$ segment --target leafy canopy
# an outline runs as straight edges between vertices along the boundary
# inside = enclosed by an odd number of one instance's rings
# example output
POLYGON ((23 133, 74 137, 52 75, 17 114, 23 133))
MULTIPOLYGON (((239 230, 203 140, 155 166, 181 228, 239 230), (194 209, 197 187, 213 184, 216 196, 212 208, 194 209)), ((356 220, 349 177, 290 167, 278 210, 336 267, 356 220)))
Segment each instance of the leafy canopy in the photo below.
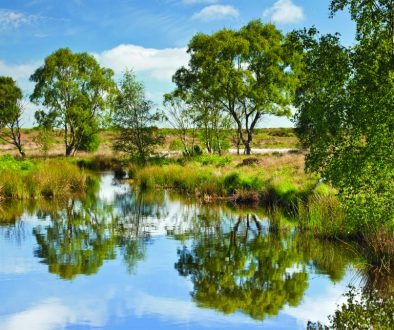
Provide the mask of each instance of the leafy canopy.
POLYGON ((177 93, 186 96, 190 99, 216 104, 233 118, 246 152, 250 154, 250 146, 253 135, 253 130, 265 114, 284 116, 290 116, 290 105, 294 95, 294 90, 297 79, 291 67, 297 63, 297 57, 281 32, 272 24, 264 24, 259 20, 255 20, 238 30, 223 29, 210 35, 200 33, 194 36, 190 42, 188 51, 191 57, 187 68, 181 67, 172 78, 177 87, 177 93))
POLYGON ((23 149, 21 138, 21 119, 23 112, 23 106, 21 102, 22 96, 22 90, 17 86, 15 81, 11 77, 0 76, 0 139, 15 146, 18 150, 21 156, 25 157, 25 153, 23 149))
POLYGON ((84 139, 93 138, 99 128, 108 117, 108 113, 110 97, 114 91, 115 85, 112 79, 113 74, 112 70, 100 67, 95 58, 87 53, 74 53, 68 49, 59 49, 45 59, 44 65, 36 70, 30 79, 36 83, 33 93, 30 98, 34 103, 42 105, 48 109, 48 115, 55 126, 64 129, 64 138, 66 150, 66 155, 71 155, 79 149, 84 139))
POLYGON ((116 140, 114 146, 115 150, 124 152, 128 154, 133 158, 143 163, 151 156, 155 153, 155 147, 163 142, 163 138, 158 134, 158 130, 154 125, 160 118, 160 114, 152 112, 152 103, 146 99, 143 83, 137 82, 133 71, 126 71, 120 84, 118 92, 115 98, 113 123, 120 131, 120 135, 116 140))
POLYGON ((0 78, 0 129, 7 125, 9 123, 15 120, 15 117, 19 116, 19 112, 18 101, 22 99, 22 93, 21 89, 17 86, 15 81, 11 78, 2 76, 0 78))
POLYGON ((350 229, 356 231, 386 224, 391 227, 394 222, 394 206, 391 199, 394 194, 394 111, 394 12, 393 1, 381 1, 332 1, 331 7, 333 12, 343 9, 346 5, 350 5, 350 11, 357 24, 357 43, 352 47, 345 47, 340 44, 339 37, 331 35, 319 36, 315 29, 301 31, 297 33, 303 53, 303 73, 296 101, 299 111, 296 116, 296 126, 302 142, 310 148, 306 160, 306 166, 309 171, 318 172, 338 188, 352 221, 350 229))

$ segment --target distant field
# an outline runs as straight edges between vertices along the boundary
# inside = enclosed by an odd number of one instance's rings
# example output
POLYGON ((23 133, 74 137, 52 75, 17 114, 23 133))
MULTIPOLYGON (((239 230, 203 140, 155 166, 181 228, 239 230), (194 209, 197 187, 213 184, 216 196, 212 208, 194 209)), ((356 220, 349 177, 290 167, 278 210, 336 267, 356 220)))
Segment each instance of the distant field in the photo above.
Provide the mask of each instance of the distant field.
MULTIPOLYGON (((268 129, 256 129, 252 146, 257 149, 262 148, 299 148, 300 144, 298 139, 295 134, 293 129, 289 128, 272 128, 268 129)), ((105 130, 100 133, 100 137, 101 143, 99 149, 93 153, 80 152, 79 156, 91 155, 113 156, 112 145, 118 133, 112 130, 105 130)), ((40 156, 40 151, 34 140, 38 133, 36 129, 23 129, 22 134, 22 139, 27 156, 40 156)), ((166 128, 159 131, 165 136, 165 143, 161 146, 159 151, 176 151, 181 149, 181 145, 175 130, 166 128)), ((63 132, 59 130, 53 132, 55 142, 49 153, 51 155, 63 155, 64 151, 63 132)), ((17 154, 16 150, 13 146, 0 141, 0 155, 5 154, 17 154)), ((230 132, 228 140, 229 149, 236 147, 232 141, 231 136, 235 132, 230 132)), ((202 142, 197 137, 197 143, 203 148, 202 142)))

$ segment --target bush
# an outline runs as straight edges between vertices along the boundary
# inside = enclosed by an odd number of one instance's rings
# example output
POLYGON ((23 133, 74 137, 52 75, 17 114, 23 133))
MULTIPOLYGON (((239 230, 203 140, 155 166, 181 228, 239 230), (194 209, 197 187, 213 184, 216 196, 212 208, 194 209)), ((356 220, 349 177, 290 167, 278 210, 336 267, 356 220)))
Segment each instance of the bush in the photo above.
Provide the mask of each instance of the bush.
POLYGON ((384 298, 380 297, 376 292, 370 293, 357 291, 354 287, 350 287, 350 291, 344 295, 347 297, 347 302, 340 307, 335 313, 335 314, 329 317, 330 322, 330 326, 325 326, 320 323, 321 322, 315 323, 308 322, 307 330, 350 329, 357 329, 361 330, 376 329, 394 329, 394 297, 384 298))
POLYGON ((23 171, 27 171, 31 170, 35 168, 35 164, 32 162, 28 160, 20 160, 22 161, 17 160, 13 157, 10 155, 5 155, 0 157, 0 171, 5 170, 13 170, 17 171, 18 170, 23 171))
POLYGON ((239 173, 235 172, 233 172, 225 176, 225 177, 223 181, 224 187, 229 193, 233 193, 237 190, 236 189, 240 187, 240 182, 241 182, 239 173))
POLYGON ((196 158, 196 161, 202 164, 203 165, 212 165, 220 167, 222 167, 231 163, 232 162, 232 158, 229 156, 225 156, 225 157, 215 154, 205 154, 207 155, 202 155, 196 158))
POLYGON ((184 147, 183 146, 182 141, 181 143, 180 139, 175 139, 171 141, 169 146, 169 150, 172 151, 178 151, 183 150, 184 147))

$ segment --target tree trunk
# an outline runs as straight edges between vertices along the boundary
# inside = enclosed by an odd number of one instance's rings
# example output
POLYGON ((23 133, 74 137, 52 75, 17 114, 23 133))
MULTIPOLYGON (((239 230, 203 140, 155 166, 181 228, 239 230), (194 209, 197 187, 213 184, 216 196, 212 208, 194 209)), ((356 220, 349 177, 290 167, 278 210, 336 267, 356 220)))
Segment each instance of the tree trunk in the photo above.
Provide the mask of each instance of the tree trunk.
POLYGON ((21 149, 23 148, 18 147, 18 150, 20 154, 22 157, 23 158, 27 157, 26 156, 26 153, 21 149))
POLYGON ((66 145, 66 149, 65 156, 68 157, 72 156, 73 150, 73 146, 71 145, 66 145))
POLYGON ((251 130, 248 130, 247 135, 247 139, 245 142, 244 140, 245 152, 246 155, 250 155, 251 153, 251 143, 253 138, 253 134, 251 130))
POLYGON ((244 145, 245 149, 244 150, 244 154, 247 155, 251 155, 251 149, 250 142, 245 142, 244 145))

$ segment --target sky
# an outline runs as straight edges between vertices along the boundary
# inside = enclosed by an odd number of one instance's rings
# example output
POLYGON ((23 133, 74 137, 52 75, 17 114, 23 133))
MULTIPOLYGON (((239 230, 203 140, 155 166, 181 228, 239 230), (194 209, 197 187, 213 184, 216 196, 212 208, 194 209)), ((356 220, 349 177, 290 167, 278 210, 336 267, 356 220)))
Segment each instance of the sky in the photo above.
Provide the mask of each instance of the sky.
MULTIPOLYGON (((187 45, 192 36, 198 32, 211 33, 225 27, 237 29, 254 19, 261 19, 264 23, 273 22, 284 32, 314 26, 323 33, 340 33, 344 44, 353 44, 355 27, 347 12, 337 14, 334 18, 329 18, 329 0, 246 0, 242 1, 228 0, 0 0, 0 75, 12 76, 22 89, 27 99, 34 86, 29 80, 30 75, 42 64, 45 57, 60 48, 67 47, 76 52, 86 51, 94 55, 101 65, 112 68, 115 72, 115 78, 118 79, 126 68, 135 70, 138 79, 145 83, 147 96, 160 108, 163 94, 174 89, 170 79, 177 69, 188 62, 187 45)), ((268 117, 263 120, 262 127, 288 127, 292 125, 288 119, 268 117)), ((36 108, 26 101, 26 112, 23 125, 30 127, 34 125, 33 115, 36 108)))

